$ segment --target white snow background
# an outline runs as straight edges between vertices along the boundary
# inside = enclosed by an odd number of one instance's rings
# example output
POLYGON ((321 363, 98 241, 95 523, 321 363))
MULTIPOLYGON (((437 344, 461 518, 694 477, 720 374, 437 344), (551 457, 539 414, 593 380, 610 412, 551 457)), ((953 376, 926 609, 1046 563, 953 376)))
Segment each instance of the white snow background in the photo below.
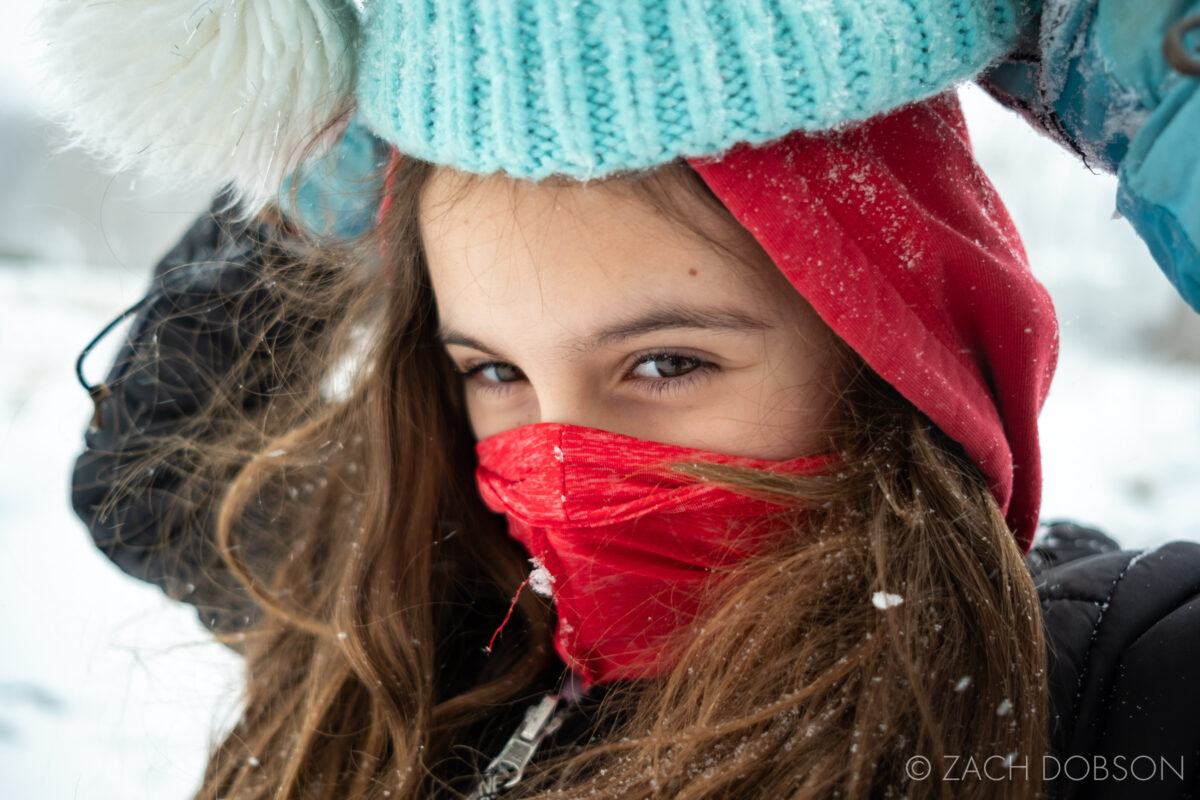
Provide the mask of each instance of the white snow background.
MULTIPOLYGON (((142 295, 153 261, 184 229, 205 198, 181 196, 132 175, 107 176, 79 153, 54 154, 55 130, 39 118, 41 103, 28 66, 31 47, 20 40, 31 4, 0 0, 0 579, 0 799, 124 800, 188 798, 198 783, 210 742, 237 714, 238 659, 208 639, 190 608, 174 606, 155 589, 127 578, 97 551, 69 506, 69 476, 92 405, 73 375, 75 355, 103 324, 142 295)), ((1131 548, 1200 535, 1200 326, 1177 298, 1126 223, 1112 220, 1115 181, 1092 173, 972 88, 963 95, 980 159, 1000 190, 1023 233, 1036 274, 1048 285, 1058 307, 1063 333, 1059 372, 1041 420, 1045 468, 1044 516, 1098 524, 1131 548)), ((102 379, 120 335, 118 330, 88 361, 89 380, 102 379)))

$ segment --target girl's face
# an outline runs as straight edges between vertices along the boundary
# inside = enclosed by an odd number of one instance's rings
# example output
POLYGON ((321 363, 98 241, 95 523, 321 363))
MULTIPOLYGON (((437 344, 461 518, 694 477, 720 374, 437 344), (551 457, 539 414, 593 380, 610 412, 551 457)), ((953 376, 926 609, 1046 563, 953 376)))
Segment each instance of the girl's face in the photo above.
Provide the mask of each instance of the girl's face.
POLYGON ((421 203, 420 226, 440 319, 442 343, 463 377, 467 407, 474 434, 481 439, 520 426, 542 422, 569 423, 684 447, 762 459, 783 460, 824 451, 821 420, 834 404, 833 335, 747 231, 680 186, 677 192, 683 210, 703 229, 738 255, 720 252, 619 184, 532 184, 497 175, 474 179, 463 193, 461 174, 438 168, 426 184, 421 203))

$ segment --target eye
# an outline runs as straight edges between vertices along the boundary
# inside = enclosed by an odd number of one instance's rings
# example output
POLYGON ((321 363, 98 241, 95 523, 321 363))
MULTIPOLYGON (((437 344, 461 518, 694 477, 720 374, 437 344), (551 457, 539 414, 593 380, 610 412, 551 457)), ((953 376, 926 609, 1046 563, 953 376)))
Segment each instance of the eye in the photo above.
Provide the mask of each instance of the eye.
POLYGON ((469 381, 477 391, 504 393, 511 389, 511 384, 525 379, 524 373, 513 365, 502 362, 483 362, 470 367, 460 372, 465 381, 469 381))
POLYGON ((653 379, 670 379, 682 377, 702 367, 706 363, 697 358, 670 353, 648 355, 639 360, 630 373, 640 378, 653 379))
POLYGON ((721 369, 717 364, 703 359, 674 352, 659 352, 641 356, 626 376, 639 390, 657 398, 668 398, 688 390, 721 369))

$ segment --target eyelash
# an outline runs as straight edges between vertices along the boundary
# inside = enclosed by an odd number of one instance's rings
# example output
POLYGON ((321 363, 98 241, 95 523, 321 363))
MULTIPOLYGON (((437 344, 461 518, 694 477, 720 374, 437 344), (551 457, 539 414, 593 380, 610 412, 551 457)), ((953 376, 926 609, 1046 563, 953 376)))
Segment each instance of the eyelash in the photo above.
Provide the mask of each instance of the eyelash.
MULTIPOLYGON (((684 375, 674 378, 653 379, 649 378, 633 378, 635 382, 643 385, 645 391, 658 398, 679 392, 701 379, 706 378, 714 371, 719 369, 716 364, 694 356, 668 351, 660 351, 646 354, 638 358, 629 368, 629 373, 644 363, 667 358, 679 358, 697 361, 697 365, 684 375)), ((508 366, 506 362, 486 361, 457 372, 466 381, 471 381, 475 391, 487 394, 506 395, 517 381, 495 382, 472 379, 484 369, 494 366, 508 366)))

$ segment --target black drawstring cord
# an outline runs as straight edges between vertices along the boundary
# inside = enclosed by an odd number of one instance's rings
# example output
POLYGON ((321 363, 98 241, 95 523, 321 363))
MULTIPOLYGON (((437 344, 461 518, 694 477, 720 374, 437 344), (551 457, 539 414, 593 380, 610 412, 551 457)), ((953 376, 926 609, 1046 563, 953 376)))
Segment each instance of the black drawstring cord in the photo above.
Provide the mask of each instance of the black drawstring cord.
POLYGON ((90 424, 90 430, 98 430, 102 428, 102 421, 100 405, 111 393, 106 381, 94 385, 89 383, 84 376, 83 369, 84 361, 94 347, 114 328, 123 322, 161 294, 161 289, 156 289, 128 308, 110 322, 84 347, 77 358, 75 368, 78 381, 89 394, 94 404, 94 412, 90 424))
POLYGON ((1195 15, 1189 18, 1182 19, 1169 29, 1163 40, 1163 52, 1165 60, 1176 71, 1184 75, 1200 77, 1200 55, 1189 52, 1185 42, 1185 37, 1193 31, 1200 30, 1200 15, 1195 15))

